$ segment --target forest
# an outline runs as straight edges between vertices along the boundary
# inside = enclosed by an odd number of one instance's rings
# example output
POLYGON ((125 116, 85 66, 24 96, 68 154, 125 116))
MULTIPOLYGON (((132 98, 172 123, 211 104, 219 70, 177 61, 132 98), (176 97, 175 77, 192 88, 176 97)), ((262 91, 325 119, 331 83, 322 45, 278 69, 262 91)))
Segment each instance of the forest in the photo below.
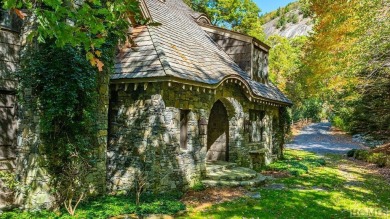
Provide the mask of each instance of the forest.
POLYGON ((261 9, 252 1, 234 1, 230 0, 218 1, 198 0, 187 2, 193 9, 207 14, 213 24, 250 35, 266 42, 272 47, 269 57, 270 61, 270 78, 294 103, 291 112, 292 121, 307 119, 315 121, 327 119, 332 121, 333 125, 351 133, 367 133, 379 139, 387 139, 390 135, 390 21, 389 10, 390 4, 389 0, 338 1, 300 0, 278 10, 265 15, 259 16, 261 9), (282 28, 288 22, 297 23, 297 16, 285 16, 286 12, 299 8, 299 13, 306 17, 312 17, 314 23, 312 32, 307 36, 300 36, 289 38, 273 35, 266 37, 262 27, 265 22, 279 16, 277 27, 282 28))

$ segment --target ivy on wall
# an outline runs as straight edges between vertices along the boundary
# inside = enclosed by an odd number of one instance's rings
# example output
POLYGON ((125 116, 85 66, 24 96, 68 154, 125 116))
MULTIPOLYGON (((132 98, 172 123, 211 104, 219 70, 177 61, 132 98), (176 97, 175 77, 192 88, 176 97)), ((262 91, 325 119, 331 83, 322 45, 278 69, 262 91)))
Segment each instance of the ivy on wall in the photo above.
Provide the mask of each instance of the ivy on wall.
POLYGON ((81 47, 65 46, 61 48, 50 42, 30 46, 22 56, 21 68, 18 74, 20 83, 19 92, 23 110, 33 112, 39 119, 39 137, 40 141, 39 154, 44 155, 40 161, 42 166, 46 167, 51 179, 50 185, 60 204, 65 203, 66 208, 77 207, 77 203, 87 195, 90 181, 89 176, 91 168, 95 167, 99 157, 97 150, 99 146, 97 137, 99 117, 99 92, 99 77, 108 77, 113 65, 116 40, 112 39, 104 45, 102 59, 107 64, 103 72, 98 72, 85 57, 87 52, 81 47), (26 95, 31 89, 31 99, 26 95))
POLYGON ((279 158, 283 159, 284 158, 284 154, 283 153, 284 149, 285 141, 291 130, 291 126, 290 125, 292 120, 291 117, 291 110, 286 107, 280 107, 279 110, 279 129, 278 134, 282 136, 280 136, 281 141, 279 145, 279 149, 280 155, 279 153, 279 158))

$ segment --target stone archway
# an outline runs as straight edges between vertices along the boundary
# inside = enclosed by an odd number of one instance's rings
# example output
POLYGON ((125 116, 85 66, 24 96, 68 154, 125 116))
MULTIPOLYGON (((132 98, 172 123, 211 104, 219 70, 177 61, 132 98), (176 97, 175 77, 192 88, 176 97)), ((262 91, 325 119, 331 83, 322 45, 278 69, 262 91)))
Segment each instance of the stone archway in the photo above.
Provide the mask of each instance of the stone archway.
POLYGON ((207 157, 206 155, 208 161, 229 161, 229 122, 228 113, 223 103, 219 99, 213 106, 210 113, 209 120, 207 128, 207 157))

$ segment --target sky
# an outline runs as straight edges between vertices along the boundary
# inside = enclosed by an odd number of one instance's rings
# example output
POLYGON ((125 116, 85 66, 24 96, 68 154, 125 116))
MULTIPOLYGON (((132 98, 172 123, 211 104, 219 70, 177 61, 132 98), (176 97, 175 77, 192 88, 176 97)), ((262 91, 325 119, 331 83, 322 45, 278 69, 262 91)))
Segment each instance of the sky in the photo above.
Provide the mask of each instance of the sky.
POLYGON ((275 10, 280 7, 286 6, 288 3, 296 1, 297 0, 254 0, 254 2, 258 5, 261 10, 261 14, 263 14, 275 10))

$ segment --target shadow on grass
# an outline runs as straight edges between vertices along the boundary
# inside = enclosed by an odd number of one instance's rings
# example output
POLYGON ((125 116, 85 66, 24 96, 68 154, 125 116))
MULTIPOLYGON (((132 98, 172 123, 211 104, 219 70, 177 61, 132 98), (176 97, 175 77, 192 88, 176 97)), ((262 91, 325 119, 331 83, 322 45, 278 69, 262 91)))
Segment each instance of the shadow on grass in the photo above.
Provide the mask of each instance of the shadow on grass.
POLYGON ((58 212, 46 211, 24 212, 17 211, 7 212, 0 214, 0 219, 6 219, 43 218, 59 218, 63 219, 72 218, 109 218, 113 216, 128 214, 146 215, 147 214, 174 214, 185 209, 185 205, 179 201, 181 193, 173 194, 167 194, 156 196, 149 194, 144 194, 141 200, 141 205, 136 207, 135 201, 135 197, 123 195, 117 196, 105 196, 97 197, 81 204, 77 210, 76 215, 72 217, 63 209, 58 212))
POLYGON ((349 213, 345 211, 332 207, 331 203, 322 201, 330 199, 330 195, 325 192, 305 191, 293 191, 271 190, 261 190, 261 197, 259 200, 250 198, 244 198, 232 203, 226 203, 213 207, 206 212, 202 212, 197 218, 215 218, 213 219, 224 218, 339 218, 348 217, 349 213))
MULTIPOLYGON (((242 198, 236 201, 224 203, 212 207, 203 212, 194 212, 184 218, 211 218, 215 219, 224 218, 351 218, 355 212, 376 214, 377 218, 389 218, 390 214, 390 187, 388 182, 381 178, 374 175, 368 171, 363 171, 362 167, 358 166, 339 155, 331 155, 322 158, 316 155, 310 153, 299 151, 288 151, 286 158, 288 159, 279 162, 278 166, 273 167, 278 170, 285 170, 298 169, 304 171, 301 175, 278 179, 273 183, 280 183, 285 186, 280 189, 261 188, 259 191, 261 197, 259 199, 247 198, 242 198), (326 165, 322 164, 319 159, 326 160, 326 165)), ((367 219, 369 215, 360 215, 367 219)))
POLYGON ((302 151, 294 150, 286 150, 285 152, 284 159, 282 160, 277 161, 265 167, 266 170, 281 171, 287 171, 291 174, 295 176, 298 176, 309 172, 309 169, 315 167, 324 166, 326 162, 323 158, 319 156, 312 153, 302 151))

